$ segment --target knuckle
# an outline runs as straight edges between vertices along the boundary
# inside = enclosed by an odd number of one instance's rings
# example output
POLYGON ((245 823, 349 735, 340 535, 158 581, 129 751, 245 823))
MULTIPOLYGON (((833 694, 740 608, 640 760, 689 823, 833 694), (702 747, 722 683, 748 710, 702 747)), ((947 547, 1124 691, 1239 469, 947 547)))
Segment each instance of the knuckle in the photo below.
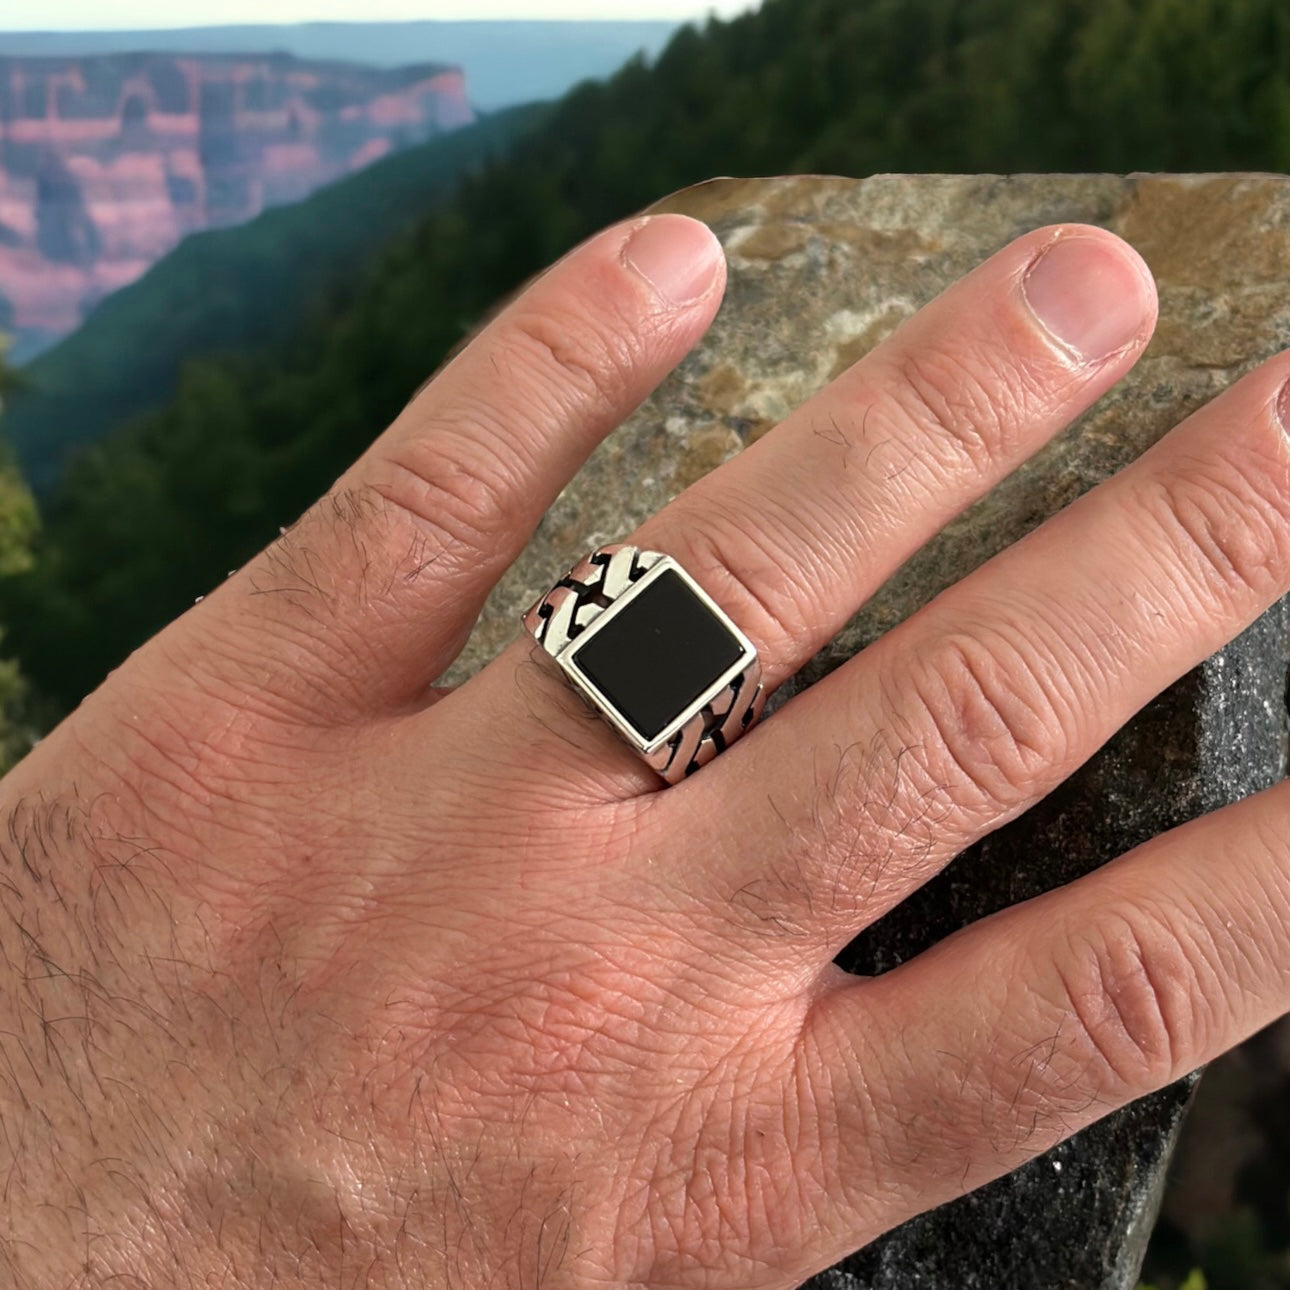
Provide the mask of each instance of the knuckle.
POLYGON ((1261 597, 1279 593, 1290 558, 1290 499, 1282 483, 1285 471, 1283 450, 1276 470, 1265 454, 1254 452, 1243 462, 1234 452, 1185 465, 1184 469, 1154 477, 1147 486, 1145 510, 1164 530, 1179 558, 1203 586, 1216 585, 1231 593, 1252 592, 1261 597))
POLYGON ((1190 1068, 1191 1055, 1201 1050, 1205 1022, 1196 969, 1183 947, 1186 942, 1163 918, 1138 903, 1130 907, 1109 909, 1062 937, 1055 962, 1059 1035, 1063 1046, 1098 1096, 1134 1097, 1162 1086, 1190 1068))
POLYGON ((455 450, 449 446, 460 442, 464 428, 456 425, 441 432, 436 427, 421 427, 416 437, 396 451, 377 457, 365 485, 375 505, 357 508, 398 543, 397 522, 410 518, 423 542, 429 547, 428 558, 475 558, 492 549, 507 522, 507 502, 516 489, 503 460, 490 448, 487 434, 472 435, 470 447, 455 450))
POLYGON ((782 527, 763 499, 743 506, 737 496, 728 494, 719 500, 706 500, 701 515, 679 519, 678 532, 684 533, 688 567, 693 567, 700 582, 757 643, 767 658, 791 653, 808 639, 808 625, 818 616, 800 570, 795 567, 781 538, 782 527))
POLYGON ((962 806, 983 805, 988 811, 1008 810, 1029 798, 1036 780, 1070 758, 1069 719, 1049 694, 1035 641, 1019 647, 998 631, 987 636, 957 631, 942 638, 928 657, 910 664, 909 686, 890 691, 897 695, 913 694, 913 711, 904 713, 900 722, 928 779, 962 806))
MULTIPOLYGON (((512 308, 496 350, 496 363, 510 378, 503 386, 439 401, 427 411, 416 402, 407 414, 414 431, 376 457, 365 488, 376 501, 381 523, 410 516, 434 554, 451 557, 454 552, 472 558, 493 551, 499 533, 507 530, 520 485, 517 476, 527 471, 532 453, 551 438, 549 426, 565 424, 573 415, 609 421, 619 409, 623 389, 638 361, 639 331, 626 317, 593 318, 549 306, 526 308, 522 305, 512 308), (537 434, 516 433, 526 427, 540 427, 537 434)), ((622 308, 607 302, 600 305, 602 315, 622 308)))
POLYGON ((979 344, 964 350, 911 349, 899 353, 891 392, 900 413, 913 425, 920 439, 950 447, 955 457, 977 472, 987 469, 995 458, 1008 449, 1013 432, 1011 427, 1026 425, 1033 398, 1025 369, 1006 366, 979 344))
MULTIPOLYGON (((547 407, 552 414, 563 416, 574 406, 606 414, 617 408, 621 391, 638 362, 640 320, 612 316, 603 323, 585 314, 548 308, 515 311, 509 322, 503 349, 506 362, 526 375, 522 397, 547 407)), ((606 301, 599 308, 613 310, 606 301)))

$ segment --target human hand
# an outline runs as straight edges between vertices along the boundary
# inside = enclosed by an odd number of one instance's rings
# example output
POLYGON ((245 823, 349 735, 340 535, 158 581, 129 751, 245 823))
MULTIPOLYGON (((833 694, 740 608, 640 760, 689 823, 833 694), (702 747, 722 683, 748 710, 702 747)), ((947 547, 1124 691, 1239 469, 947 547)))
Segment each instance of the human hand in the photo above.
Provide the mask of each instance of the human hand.
MULTIPOLYGON (((665 215, 608 230, 554 267, 440 374, 306 517, 123 665, 0 784, 7 833, 0 847, 0 1115, 5 1189, 0 1262, 15 1287, 236 1285, 242 1287, 792 1286, 903 1220, 1007 1171, 1115 1107, 1190 1071, 1290 1007, 1290 798, 1279 788, 1167 834, 1076 884, 979 923, 880 979, 855 980, 831 965, 835 952, 973 841, 1043 797, 1152 696, 1223 644, 1290 588, 1290 447, 1277 405, 1290 365, 1284 354, 1229 390, 1142 457, 780 710, 693 778, 667 789, 586 708, 527 636, 456 691, 430 688, 463 644, 486 593, 588 452, 694 344, 716 310, 724 274, 715 240, 700 224, 665 215)), ((1111 234, 1069 226, 1024 236, 941 297, 770 435, 692 487, 627 541, 676 555, 758 646, 772 687, 797 670, 916 547, 1122 377, 1147 342, 1156 307, 1146 267, 1111 234), (846 450, 886 444, 909 466, 888 479, 889 455, 846 450)))

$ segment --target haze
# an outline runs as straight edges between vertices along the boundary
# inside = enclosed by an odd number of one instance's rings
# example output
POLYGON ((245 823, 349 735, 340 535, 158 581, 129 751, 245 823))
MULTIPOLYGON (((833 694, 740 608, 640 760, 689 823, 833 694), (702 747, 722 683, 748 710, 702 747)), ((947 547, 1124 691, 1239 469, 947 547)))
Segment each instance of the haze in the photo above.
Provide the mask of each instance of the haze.
POLYGON ((251 23, 266 24, 327 21, 486 20, 526 19, 573 20, 631 20, 654 19, 680 21, 705 18, 710 13, 726 18, 756 7, 756 0, 163 0, 45 0, 39 5, 0 0, 0 30, 94 30, 151 29, 251 23))

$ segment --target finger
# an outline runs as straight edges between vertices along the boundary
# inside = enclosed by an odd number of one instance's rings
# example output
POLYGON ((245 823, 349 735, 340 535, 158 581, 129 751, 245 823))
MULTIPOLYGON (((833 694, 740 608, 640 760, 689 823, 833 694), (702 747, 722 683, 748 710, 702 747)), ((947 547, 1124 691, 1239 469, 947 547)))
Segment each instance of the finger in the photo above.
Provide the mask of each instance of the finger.
MULTIPOLYGON (((921 544, 1094 401, 1130 368, 1149 337, 1156 313, 1150 273, 1131 247, 1103 229, 1061 225, 1020 238, 952 287, 774 431, 693 486, 626 540, 675 555, 750 637, 761 653, 764 677, 772 687, 804 663, 921 544)), ((565 776, 608 777, 618 793, 638 792, 658 782, 594 729, 587 733, 576 708, 549 718, 567 744, 549 749, 542 733, 543 759, 565 776)), ((521 643, 491 677, 514 703, 514 669, 525 667, 530 654, 521 643)), ((547 713, 541 680, 528 678, 538 707, 547 713)))
POLYGON ((461 648, 492 584, 520 551, 549 505, 599 441, 638 405, 699 339, 716 312, 724 283, 724 257, 714 236, 701 222, 663 214, 612 228, 575 251, 539 279, 439 374, 305 516, 208 599, 192 617, 193 640, 217 629, 224 654, 274 662, 272 675, 250 663, 258 683, 285 687, 293 703, 322 712, 362 713, 418 700, 461 648))
MULTIPOLYGON (((824 1101, 822 1135, 846 1157, 831 1163, 828 1178, 850 1193, 851 1214, 880 1194, 891 1203, 888 1226, 1010 1170, 1114 1109, 1175 1081, 1290 1011, 1290 786, 1282 785, 1170 832, 1066 887, 977 923, 899 968, 872 981, 838 981, 817 999, 803 1033, 800 1062, 824 1101)), ((837 1220, 844 1221, 849 1199, 841 1197, 837 1220)))
POLYGON ((1059 225, 1022 237, 955 284, 776 429, 722 468, 697 482, 629 539, 636 545, 674 554, 758 645, 767 684, 776 686, 810 659, 901 564, 939 530, 1095 401, 1133 366, 1155 326, 1156 298, 1150 272, 1132 247, 1101 228, 1059 225))
POLYGON ((774 715, 704 773, 712 799, 725 805, 711 829, 758 841, 757 848, 730 846, 702 872, 708 894, 744 909, 752 929, 768 913, 810 933, 786 954, 831 954, 975 840, 1019 814, 1065 779, 1151 698, 1231 639, 1290 588, 1290 443, 1277 406, 1290 371, 1290 356, 1282 354, 1224 393, 1132 464, 960 582, 774 715))

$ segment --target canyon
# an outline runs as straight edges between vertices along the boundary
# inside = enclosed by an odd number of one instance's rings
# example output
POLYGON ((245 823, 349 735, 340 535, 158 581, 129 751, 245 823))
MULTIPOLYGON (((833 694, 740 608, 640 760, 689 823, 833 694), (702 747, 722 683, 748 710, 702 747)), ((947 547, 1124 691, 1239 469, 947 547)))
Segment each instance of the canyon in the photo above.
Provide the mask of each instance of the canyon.
POLYGON ((189 233, 244 222, 269 207, 294 201, 397 150, 474 121, 461 69, 434 64, 387 68, 302 59, 283 53, 248 55, 125 53, 82 57, 0 57, 0 331, 11 339, 10 361, 25 361, 75 328, 102 297, 136 279, 189 233))

